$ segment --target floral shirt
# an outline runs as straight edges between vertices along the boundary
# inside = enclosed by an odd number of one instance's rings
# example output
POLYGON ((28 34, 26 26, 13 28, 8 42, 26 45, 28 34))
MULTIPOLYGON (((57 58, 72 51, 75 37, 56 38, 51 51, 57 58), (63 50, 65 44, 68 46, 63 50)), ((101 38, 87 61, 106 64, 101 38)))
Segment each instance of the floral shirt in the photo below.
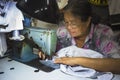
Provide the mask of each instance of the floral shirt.
MULTIPOLYGON (((108 26, 100 24, 96 25, 93 25, 92 23, 91 28, 89 35, 87 37, 83 46, 84 49, 91 49, 101 53, 102 54, 106 57, 112 57, 117 58, 119 57, 120 59, 120 54, 117 53, 120 53, 118 50, 119 47, 117 43, 112 39, 113 35, 113 33, 112 29, 108 26)), ((65 47, 72 45, 76 45, 75 40, 74 42, 74 38, 71 38, 70 35, 67 34, 69 34, 65 28, 66 27, 60 27, 60 29, 59 27, 57 31, 58 41, 57 50, 58 50, 65 47)))

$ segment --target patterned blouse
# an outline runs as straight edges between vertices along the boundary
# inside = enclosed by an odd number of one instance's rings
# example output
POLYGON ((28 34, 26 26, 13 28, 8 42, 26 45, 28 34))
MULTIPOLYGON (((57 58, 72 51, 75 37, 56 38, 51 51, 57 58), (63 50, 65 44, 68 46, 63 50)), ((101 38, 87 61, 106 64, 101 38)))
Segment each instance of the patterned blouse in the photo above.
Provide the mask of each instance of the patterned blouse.
MULTIPOLYGON (((118 48, 120 47, 118 46, 117 42, 114 41, 113 38, 112 39, 114 33, 113 33, 112 29, 108 26, 100 24, 94 25, 92 23, 91 28, 89 35, 87 37, 83 46, 84 49, 91 49, 101 53, 102 54, 106 57, 120 58, 120 52, 118 48)), ((74 38, 71 38, 71 37, 65 28, 66 27, 59 27, 57 31, 58 40, 57 49, 58 50, 65 47, 72 45, 76 45, 74 38)))

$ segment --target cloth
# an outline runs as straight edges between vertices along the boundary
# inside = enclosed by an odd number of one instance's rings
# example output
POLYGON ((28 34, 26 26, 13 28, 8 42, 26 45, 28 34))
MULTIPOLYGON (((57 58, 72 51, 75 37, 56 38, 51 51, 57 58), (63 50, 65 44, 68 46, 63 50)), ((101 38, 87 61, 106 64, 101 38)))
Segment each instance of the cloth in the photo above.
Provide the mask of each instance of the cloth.
MULTIPOLYGON (((117 43, 111 39, 114 38, 111 36, 114 36, 114 33, 110 27, 105 25, 99 24, 96 25, 92 24, 91 25, 91 29, 88 35, 82 48, 87 49, 91 49, 101 53, 105 56, 107 57, 120 58, 120 55, 118 43, 117 43), (114 56, 117 55, 119 56, 114 56)), ((56 46, 60 48, 57 50, 61 50, 59 49, 72 45, 76 45, 74 38, 70 39, 72 38, 68 36, 64 36, 64 38, 62 33, 63 29, 65 31, 64 29, 67 29, 65 28, 61 28, 61 26, 59 30, 58 28, 59 32, 56 34, 59 35, 58 44, 60 45, 56 46), (64 42, 63 39, 66 39, 64 42), (68 44, 70 45, 67 45, 68 44)), ((64 35, 70 34, 66 32, 63 33, 67 33, 65 34, 64 35)))
POLYGON ((10 0, 11 1, 6 2, 6 5, 5 3, 3 10, 5 11, 1 13, 4 13, 6 15, 2 16, 0 14, 0 25, 8 25, 8 27, 4 28, 0 28, 0 32, 9 32, 15 30, 22 30, 23 28, 23 22, 24 18, 22 13, 16 6, 16 2, 14 2, 10 0))
MULTIPOLYGON (((61 71, 63 71, 63 72, 74 76, 83 77, 95 78, 96 79, 97 78, 99 80, 107 80, 105 79, 110 80, 111 80, 113 76, 114 75, 110 72, 105 72, 107 73, 103 72, 105 73, 99 72, 93 69, 80 66, 70 66, 61 64, 60 67, 61 71)), ((62 49, 57 52, 59 58, 60 57, 66 57, 64 56, 69 57, 83 57, 98 58, 104 58, 104 56, 98 52, 88 49, 85 49, 79 48, 73 45, 74 46, 70 46, 62 49)))

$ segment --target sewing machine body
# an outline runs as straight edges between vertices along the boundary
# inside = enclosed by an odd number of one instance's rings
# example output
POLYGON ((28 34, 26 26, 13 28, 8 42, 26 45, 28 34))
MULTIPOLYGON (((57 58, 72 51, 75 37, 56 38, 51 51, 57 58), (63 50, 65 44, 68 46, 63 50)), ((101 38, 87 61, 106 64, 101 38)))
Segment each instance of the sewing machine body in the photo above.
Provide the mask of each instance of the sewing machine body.
POLYGON ((23 31, 22 29, 22 35, 24 35, 25 39, 22 41, 14 41, 13 46, 14 44, 13 48, 13 52, 15 52, 11 54, 14 54, 12 57, 17 60, 19 61, 26 62, 30 61, 36 58, 38 58, 38 54, 39 50, 43 51, 43 53, 44 53, 48 56, 50 57, 55 53, 57 40, 56 31, 57 30, 45 28, 28 27, 27 27, 25 27, 23 31), (37 50, 34 50, 35 49, 37 50))
POLYGON ((37 28, 33 27, 35 28, 32 27, 28 27, 30 28, 26 28, 23 30, 23 34, 27 35, 26 34, 28 35, 26 36, 25 37, 33 41, 34 43, 34 44, 38 45, 39 49, 41 49, 45 54, 49 56, 53 55, 54 51, 55 53, 56 47, 56 40, 57 42, 56 30, 50 29, 37 28))

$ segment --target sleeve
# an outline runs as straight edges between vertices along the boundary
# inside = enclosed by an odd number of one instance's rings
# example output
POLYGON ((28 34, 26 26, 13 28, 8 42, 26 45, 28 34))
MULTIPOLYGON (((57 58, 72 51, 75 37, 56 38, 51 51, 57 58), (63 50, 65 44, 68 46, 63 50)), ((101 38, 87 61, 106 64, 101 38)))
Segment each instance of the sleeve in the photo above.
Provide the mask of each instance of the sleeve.
POLYGON ((113 38, 113 34, 114 34, 111 28, 107 26, 103 25, 100 25, 96 28, 95 33, 95 42, 96 46, 100 51, 102 53, 107 56, 115 58, 120 58, 120 55, 118 47, 119 49, 119 47, 117 43, 111 38, 113 38))
POLYGON ((58 51, 60 49, 71 45, 71 38, 67 30, 63 25, 61 28, 60 26, 57 30, 57 49, 56 50, 58 51))

